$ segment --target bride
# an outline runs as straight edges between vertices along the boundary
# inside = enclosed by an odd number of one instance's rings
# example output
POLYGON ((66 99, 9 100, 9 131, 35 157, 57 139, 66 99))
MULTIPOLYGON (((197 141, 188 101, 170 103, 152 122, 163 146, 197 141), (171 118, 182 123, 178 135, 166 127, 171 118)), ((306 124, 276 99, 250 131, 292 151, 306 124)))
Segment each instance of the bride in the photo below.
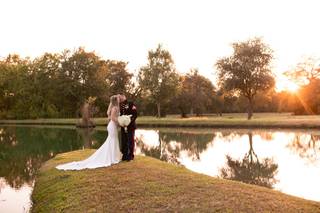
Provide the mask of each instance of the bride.
POLYGON ((73 162, 60 165, 59 164, 56 168, 60 170, 72 170, 91 169, 101 167, 106 167, 120 162, 122 155, 119 148, 119 143, 117 127, 118 123, 119 109, 119 98, 116 94, 110 98, 110 102, 107 113, 108 117, 110 121, 107 126, 108 136, 106 140, 100 148, 88 158, 82 161, 73 162))

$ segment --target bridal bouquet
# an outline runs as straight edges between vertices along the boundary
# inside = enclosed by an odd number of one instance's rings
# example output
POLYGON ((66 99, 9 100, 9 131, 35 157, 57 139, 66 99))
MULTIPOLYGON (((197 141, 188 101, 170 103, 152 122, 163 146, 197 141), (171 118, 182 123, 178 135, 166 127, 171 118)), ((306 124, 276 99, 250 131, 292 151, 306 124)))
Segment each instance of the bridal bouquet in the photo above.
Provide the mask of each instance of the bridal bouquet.
POLYGON ((125 128, 126 133, 127 131, 127 126, 130 124, 131 120, 131 116, 133 115, 122 115, 118 117, 118 121, 120 126, 125 128))

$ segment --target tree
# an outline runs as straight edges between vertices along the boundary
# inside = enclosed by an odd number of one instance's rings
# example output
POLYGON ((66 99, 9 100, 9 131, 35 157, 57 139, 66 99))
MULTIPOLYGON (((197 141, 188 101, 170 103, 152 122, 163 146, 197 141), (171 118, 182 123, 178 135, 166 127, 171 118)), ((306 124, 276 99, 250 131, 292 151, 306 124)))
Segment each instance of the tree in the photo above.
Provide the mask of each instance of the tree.
POLYGON ((181 112, 182 117, 186 117, 186 112, 187 108, 189 109, 191 114, 196 113, 197 117, 198 116, 205 112, 211 107, 213 102, 213 98, 215 94, 215 90, 213 85, 211 81, 207 78, 199 74, 198 69, 191 69, 189 73, 182 77, 182 81, 176 101, 181 112))
POLYGON ((178 87, 177 94, 176 98, 172 101, 172 106, 178 109, 180 112, 182 118, 187 118, 187 115, 189 111, 190 113, 190 108, 188 94, 188 86, 186 83, 186 76, 182 75, 184 76, 180 76, 179 81, 178 87))
POLYGON ((46 53, 41 56, 36 58, 32 61, 30 73, 30 77, 32 80, 33 87, 30 95, 32 104, 34 109, 36 109, 34 113, 34 117, 57 117, 60 110, 64 107, 60 105, 59 85, 58 76, 61 71, 61 55, 57 54, 46 53))
MULTIPOLYGON (((74 51, 65 50, 61 53, 46 53, 38 57, 31 61, 29 58, 21 58, 17 55, 9 55, 0 61, 0 118, 15 119, 30 118, 63 117, 74 117, 80 113, 80 107, 89 97, 96 98, 95 106, 95 110, 107 108, 109 97, 111 93, 126 92, 132 88, 131 80, 132 74, 128 73, 126 69, 127 62, 111 60, 103 60, 93 52, 87 52, 83 48, 79 48, 74 51)), ((101 115, 105 115, 106 110, 102 110, 101 115)))
POLYGON ((19 55, 9 55, 0 62, 0 110, 0 116, 4 118, 26 118, 30 116, 30 111, 32 107, 31 97, 30 97, 32 86, 32 80, 29 74, 31 61, 27 58, 24 59, 19 57, 19 55))
POLYGON ((294 110, 295 114, 316 114, 320 113, 320 100, 319 102, 320 94, 319 96, 320 88, 320 63, 318 58, 312 57, 307 57, 301 62, 297 64, 295 68, 284 73, 289 79, 299 85, 300 85, 300 88, 295 94, 297 100, 295 106, 294 110))
MULTIPOLYGON (((75 113, 78 112, 82 104, 90 97, 96 97, 100 100, 103 100, 107 97, 105 97, 109 90, 109 84, 106 82, 107 68, 105 65, 106 62, 102 60, 93 52, 86 52, 83 48, 79 48, 74 52, 66 51, 62 54, 61 71, 59 78, 59 91, 61 91, 61 104, 64 106, 65 116, 75 116, 75 113)), ((104 105, 97 103, 100 107, 106 108, 106 101, 103 101, 104 105)))
POLYGON ((169 51, 164 49, 159 44, 156 50, 150 50, 148 54, 148 64, 140 69, 138 77, 138 81, 140 86, 143 91, 144 95, 149 98, 151 102, 157 106, 157 116, 161 118, 161 106, 169 102, 171 97, 174 97, 177 91, 178 79, 178 75, 175 68, 173 60, 169 51))
POLYGON ((309 84, 302 86, 301 87, 294 95, 295 95, 296 103, 294 106, 294 113, 297 114, 311 114, 309 115, 319 114, 320 112, 320 79, 313 79, 309 84))
POLYGON ((319 58, 311 57, 306 57, 300 62, 296 65, 294 69, 284 72, 285 77, 286 76, 292 81, 300 85, 301 86, 307 84, 316 79, 320 79, 320 60, 319 58))
POLYGON ((129 92, 132 88, 133 86, 131 82, 131 79, 134 75, 128 72, 126 67, 128 63, 127 62, 112 60, 108 60, 106 63, 107 66, 106 81, 109 85, 109 93, 112 94, 125 93, 129 92))
POLYGON ((219 82, 220 86, 229 91, 234 91, 239 93, 248 99, 248 119, 251 119, 253 112, 253 104, 254 98, 258 91, 265 91, 273 87, 274 87, 275 81, 272 73, 270 68, 270 64, 273 57, 272 54, 272 50, 258 38, 254 38, 246 41, 232 44, 234 52, 232 56, 222 58, 217 61, 216 66, 218 70, 219 82))
POLYGON ((223 91, 219 90, 215 92, 215 96, 212 99, 212 106, 214 110, 214 111, 217 115, 222 116, 222 112, 223 112, 225 107, 224 106, 224 99, 225 93, 224 95, 223 91))

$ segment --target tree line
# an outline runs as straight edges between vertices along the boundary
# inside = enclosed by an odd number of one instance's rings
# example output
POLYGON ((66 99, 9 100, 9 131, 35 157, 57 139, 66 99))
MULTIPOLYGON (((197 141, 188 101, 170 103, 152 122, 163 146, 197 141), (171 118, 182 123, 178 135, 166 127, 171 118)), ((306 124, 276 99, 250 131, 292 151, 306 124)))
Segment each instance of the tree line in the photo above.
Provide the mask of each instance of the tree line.
POLYGON ((34 59, 22 58, 18 55, 10 55, 0 60, 0 119, 7 119, 79 117, 81 106, 85 103, 94 100, 94 116, 106 116, 106 110, 111 94, 124 93, 137 104, 141 115, 150 115, 161 117, 170 114, 180 114, 183 118, 191 114, 198 116, 209 113, 215 113, 219 115, 230 112, 247 112, 249 120, 255 112, 294 112, 298 114, 316 114, 320 112, 319 100, 316 91, 320 90, 319 70, 314 61, 313 65, 299 63, 295 70, 291 70, 285 73, 288 77, 296 81, 303 81, 304 83, 296 94, 285 92, 275 92, 275 78, 271 68, 273 53, 270 47, 259 38, 255 38, 232 44, 234 54, 221 58, 215 63, 218 79, 216 87, 207 77, 200 74, 195 67, 185 74, 177 71, 171 53, 160 45, 154 49, 148 51, 148 61, 146 65, 142 66, 136 76, 127 69, 128 62, 113 60, 106 60, 100 57, 94 52, 88 52, 83 48, 79 48, 73 51, 65 50, 60 53, 46 53, 34 59))

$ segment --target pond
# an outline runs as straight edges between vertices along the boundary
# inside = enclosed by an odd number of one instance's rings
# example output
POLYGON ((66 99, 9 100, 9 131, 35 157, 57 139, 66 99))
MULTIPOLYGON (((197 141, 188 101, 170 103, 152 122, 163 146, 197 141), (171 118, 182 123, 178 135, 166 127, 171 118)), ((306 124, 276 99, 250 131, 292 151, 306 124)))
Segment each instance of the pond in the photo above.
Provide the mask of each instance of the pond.
MULTIPOLYGON (((158 129, 137 129, 136 134, 136 154, 150 156, 168 162, 184 166, 193 171, 216 177, 231 179, 275 189, 285 193, 312 200, 320 201, 320 187, 319 183, 320 177, 320 131, 294 130, 261 130, 239 129, 169 129, 162 128, 158 129)), ((106 137, 105 127, 100 127, 94 130, 80 130, 72 127, 0 126, 0 212, 28 212, 31 206, 30 197, 33 188, 36 172, 44 162, 59 153, 86 148, 98 148, 104 141, 106 137)))

